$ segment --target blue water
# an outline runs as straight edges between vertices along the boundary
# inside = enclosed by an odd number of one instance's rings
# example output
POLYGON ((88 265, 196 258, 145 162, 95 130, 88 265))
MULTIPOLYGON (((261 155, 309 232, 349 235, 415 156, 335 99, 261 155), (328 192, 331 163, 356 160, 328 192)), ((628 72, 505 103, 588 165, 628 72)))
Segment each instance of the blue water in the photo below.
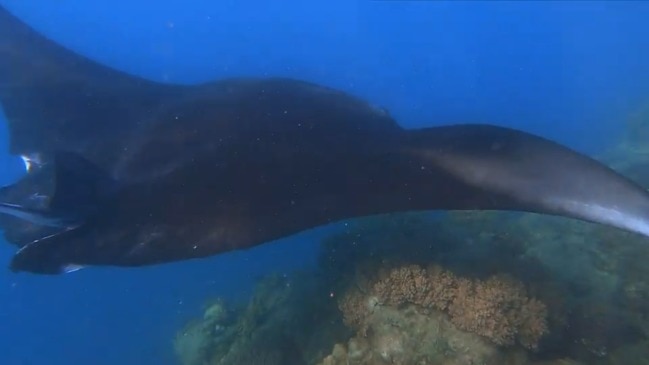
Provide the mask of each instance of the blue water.
MULTIPOLYGON (((166 0, 141 2, 118 0, 69 1, 1 0, 2 4, 50 38, 93 59, 122 70, 156 80, 191 84, 228 76, 244 75, 295 76, 350 91, 384 106, 407 128, 469 121, 485 122, 520 128, 560 141, 586 153, 598 153, 614 140, 629 113, 649 101, 649 4, 644 2, 476 2, 472 3, 335 1, 250 1, 166 0)), ((244 297, 257 277, 268 271, 285 271, 313 263, 319 237, 327 233, 327 227, 255 249, 202 260, 138 269, 89 269, 64 276, 50 277, 10 274, 7 269, 0 274, 0 364, 92 364, 97 365, 174 364, 171 340, 184 321, 200 312, 203 301, 213 296, 244 297)), ((23 169, 17 158, 8 155, 6 126, 0 136, 0 183, 7 184, 20 177, 23 169)), ((13 252, 13 246, 1 245, 0 265, 7 264, 13 252)))

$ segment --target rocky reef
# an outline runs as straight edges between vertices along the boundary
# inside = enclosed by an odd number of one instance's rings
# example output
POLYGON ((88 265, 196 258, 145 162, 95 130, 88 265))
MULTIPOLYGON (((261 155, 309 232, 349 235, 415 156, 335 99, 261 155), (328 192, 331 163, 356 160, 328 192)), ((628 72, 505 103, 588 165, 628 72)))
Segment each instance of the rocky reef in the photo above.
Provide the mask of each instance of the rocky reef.
MULTIPOLYGON (((649 364, 649 246, 643 238, 614 229, 568 219, 528 214, 485 212, 451 212, 447 213, 416 213, 380 216, 351 221, 322 242, 317 268, 284 276, 270 275, 259 282, 251 300, 244 303, 228 303, 218 300, 210 304, 203 315, 178 332, 174 343, 179 362, 184 365, 268 364, 371 365, 394 364, 437 365, 508 365, 649 364)), ((601 159, 649 187, 649 153, 644 153, 649 145, 640 135, 649 136, 649 111, 632 116, 627 137, 601 159)))

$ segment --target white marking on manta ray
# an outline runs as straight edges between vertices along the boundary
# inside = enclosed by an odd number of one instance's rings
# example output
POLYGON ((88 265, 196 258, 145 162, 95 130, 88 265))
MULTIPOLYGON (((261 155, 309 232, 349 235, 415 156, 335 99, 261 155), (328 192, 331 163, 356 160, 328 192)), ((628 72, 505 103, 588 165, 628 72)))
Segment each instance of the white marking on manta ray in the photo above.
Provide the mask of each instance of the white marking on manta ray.
POLYGON ((63 273, 67 274, 70 273, 78 271, 87 267, 88 266, 76 264, 65 264, 67 265, 63 265, 61 269, 63 273))
MULTIPOLYGON (((18 249, 16 254, 20 254, 23 251, 43 240, 46 240, 52 237, 59 235, 75 228, 67 228, 61 231, 35 240, 29 243, 18 249)), ((62 273, 66 274, 74 272, 88 267, 85 265, 76 264, 72 263, 67 264, 63 264, 60 269, 62 273)))
POLYGON ((550 203, 559 206, 563 206, 567 211, 582 212, 588 212, 588 214, 579 214, 583 217, 591 219, 595 218, 607 223, 615 227, 621 228, 637 232, 645 235, 649 235, 649 225, 645 220, 619 210, 615 207, 608 207, 596 204, 580 202, 573 200, 557 201, 559 200, 550 200, 550 203))
POLYGON ((49 201, 49 196, 38 193, 33 193, 33 194, 29 196, 29 200, 30 200, 38 204, 40 205, 38 206, 46 207, 49 201))
POLYGON ((20 156, 24 164, 25 170, 25 171, 29 173, 31 171, 31 167, 32 165, 30 160, 25 156, 21 156, 23 155, 20 156))
POLYGON ((143 228, 143 230, 148 229, 148 231, 141 232, 139 242, 127 252, 126 256, 133 256, 139 254, 139 252, 143 251, 153 242, 161 237, 164 237, 167 232, 164 226, 155 226, 153 227, 143 228))
POLYGON ((30 155, 20 155, 25 167, 25 171, 28 173, 32 171, 33 167, 39 167, 43 164, 42 161, 41 156, 38 154, 34 154, 30 155))
POLYGON ((23 210, 25 209, 22 206, 14 204, 8 203, 0 203, 0 213, 5 214, 16 217, 29 222, 40 225, 54 227, 66 227, 65 222, 61 219, 56 217, 52 217, 40 214, 37 212, 23 210))
POLYGON ((54 233, 50 235, 42 237, 26 244, 17 250, 16 255, 20 254, 23 251, 43 240, 46 240, 66 232, 75 228, 67 228, 59 232, 54 233))

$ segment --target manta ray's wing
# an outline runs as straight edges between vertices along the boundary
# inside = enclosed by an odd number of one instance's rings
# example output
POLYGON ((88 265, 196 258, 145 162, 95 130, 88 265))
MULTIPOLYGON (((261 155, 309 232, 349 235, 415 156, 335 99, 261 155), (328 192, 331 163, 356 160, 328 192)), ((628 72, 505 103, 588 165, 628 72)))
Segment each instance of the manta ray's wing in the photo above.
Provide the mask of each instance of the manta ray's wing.
POLYGON ((512 129, 487 125, 469 125, 439 126, 410 132, 406 149, 407 154, 424 165, 430 165, 440 175, 433 175, 437 182, 450 181, 450 183, 437 183, 444 190, 435 195, 435 208, 442 209, 513 210, 564 216, 612 226, 649 237, 649 192, 641 186, 598 161, 557 143, 535 135, 512 129))
POLYGON ((176 95, 182 87, 157 83, 126 74, 107 67, 75 53, 49 40, 0 7, 0 98, 9 126, 12 153, 20 155, 44 154, 63 149, 81 153, 99 165, 111 164, 117 152, 116 141, 138 123, 144 122, 165 100, 176 95))
MULTIPOLYGON (((113 169, 125 147, 125 139, 134 129, 150 120, 166 103, 185 91, 183 86, 161 84, 140 78, 109 68, 71 51, 45 37, 0 6, 0 104, 7 120, 10 140, 10 152, 31 161, 32 167, 50 163, 56 151, 64 150, 78 153, 108 171, 113 169)), ((50 174, 41 173, 34 168, 31 174, 16 185, 0 190, 1 201, 39 210, 43 203, 42 194, 52 188, 50 174)), ((40 227, 24 221, 2 216, 0 220, 0 225, 9 241, 20 245, 51 232, 49 228, 40 227)))

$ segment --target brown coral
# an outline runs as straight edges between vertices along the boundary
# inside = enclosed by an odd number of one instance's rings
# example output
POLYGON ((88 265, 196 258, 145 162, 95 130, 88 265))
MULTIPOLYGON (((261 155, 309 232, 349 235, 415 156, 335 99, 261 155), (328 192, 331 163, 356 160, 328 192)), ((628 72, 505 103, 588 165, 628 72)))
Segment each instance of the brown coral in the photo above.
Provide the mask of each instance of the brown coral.
POLYGON ((451 320, 458 328, 485 336, 498 345, 513 345, 517 339, 524 347, 535 348, 542 335, 548 330, 545 321, 547 315, 545 306, 537 300, 527 298, 523 285, 519 282, 505 276, 495 276, 483 281, 472 281, 464 279, 459 279, 459 284, 454 298, 448 310, 451 320))
POLYGON ((365 331, 365 326, 366 318, 372 311, 372 298, 368 298, 358 291, 351 291, 339 301, 339 307, 343 314, 343 321, 345 325, 358 331, 364 333, 365 331))
POLYGON ((380 273, 371 287, 371 295, 365 296, 355 291, 349 292, 339 303, 347 325, 360 331, 364 331, 364 319, 370 312, 373 303, 398 307, 405 304, 412 304, 424 309, 443 311, 448 314, 452 323, 460 329, 486 337, 497 345, 512 345, 517 341, 526 348, 535 348, 541 338, 547 331, 547 310, 544 304, 537 300, 528 298, 524 286, 518 281, 506 276, 493 276, 484 281, 462 278, 437 266, 424 269, 416 265, 407 265, 380 273))

